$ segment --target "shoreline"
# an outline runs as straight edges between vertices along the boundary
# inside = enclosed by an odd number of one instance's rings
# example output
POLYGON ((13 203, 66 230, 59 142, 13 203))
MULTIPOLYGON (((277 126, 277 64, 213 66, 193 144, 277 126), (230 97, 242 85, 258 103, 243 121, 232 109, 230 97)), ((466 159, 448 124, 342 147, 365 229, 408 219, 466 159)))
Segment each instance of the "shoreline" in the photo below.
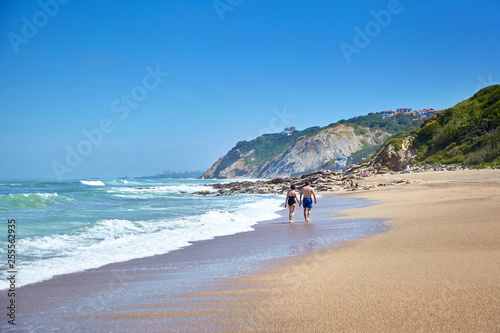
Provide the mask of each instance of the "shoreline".
POLYGON ((185 325, 195 331, 254 332, 383 332, 499 332, 500 326, 500 170, 469 170, 464 171, 385 175, 363 178, 362 185, 374 185, 382 180, 389 182, 407 179, 412 181, 401 186, 376 187, 366 191, 345 192, 342 196, 350 196, 377 201, 377 205, 339 212, 346 215, 342 218, 389 218, 391 231, 351 241, 340 246, 288 259, 258 273, 224 282, 220 291, 185 296, 206 298, 200 302, 200 309, 213 309, 208 313, 198 313, 194 319, 185 318, 185 325))
MULTIPOLYGON (((321 198, 325 206, 318 206, 315 211, 316 223, 310 225, 300 222, 289 225, 287 215, 288 210, 282 209, 278 219, 260 222, 253 226, 255 230, 195 242, 190 246, 161 255, 114 263, 80 272, 58 275, 48 280, 20 287, 16 291, 18 328, 29 330, 39 326, 42 330, 61 329, 70 332, 90 330, 97 332, 134 331, 129 325, 134 312, 162 311, 163 315, 154 324, 166 328, 177 317, 183 317, 182 313, 195 313, 197 306, 186 295, 220 290, 220 281, 253 274, 264 267, 272 266, 275 261, 318 249, 330 244, 384 231, 378 220, 347 220, 342 223, 335 223, 336 228, 330 228, 335 217, 330 214, 335 201, 354 207, 370 205, 368 200, 337 199, 324 194, 321 198), (167 323, 164 318, 171 316, 167 323), (125 317, 117 319, 121 315, 125 317)), ((294 220, 298 222, 302 219, 301 210, 297 210, 294 220)), ((5 326, 3 321, 0 326, 7 332, 15 327, 5 326)), ((2 304, 7 300, 2 293, 0 300, 2 304)), ((142 324, 150 325, 147 318, 142 324)))
MULTIPOLYGON (((498 332, 500 328, 500 273, 500 170, 471 170, 463 171, 384 175, 362 178, 359 182, 366 190, 334 192, 330 200, 348 203, 350 198, 362 199, 362 203, 333 212, 323 198, 313 210, 312 224, 296 223, 290 226, 287 221, 287 210, 281 210, 281 221, 266 221, 254 231, 197 242, 192 246, 162 255, 107 265, 97 269, 60 276, 48 281, 19 288, 18 298, 22 306, 17 319, 26 321, 28 331, 37 325, 46 328, 61 328, 69 332, 134 332, 143 330, 150 332, 176 331, 181 332, 352 332, 383 331, 498 332), (314 220, 324 213, 336 222, 328 227, 333 231, 340 225, 348 226, 355 219, 375 220, 391 230, 339 242, 327 247, 326 243, 310 241, 304 235, 320 225, 314 220), (229 265, 255 268, 233 277, 211 268, 224 267, 226 259, 272 242, 280 238, 286 251, 302 250, 292 256, 279 256, 259 266, 247 262, 240 256, 229 265), (201 262, 208 263, 207 269, 187 273, 169 266, 172 261, 188 258, 196 258, 186 264, 196 266, 201 262), (202 258, 209 249, 220 261, 214 265, 202 258), (210 279, 195 281, 198 274, 212 274, 210 279), (189 287, 176 289, 175 284, 181 280, 189 287), (382 183, 400 186, 373 186, 382 183)), ((295 221, 301 221, 301 210, 297 209, 295 221)))

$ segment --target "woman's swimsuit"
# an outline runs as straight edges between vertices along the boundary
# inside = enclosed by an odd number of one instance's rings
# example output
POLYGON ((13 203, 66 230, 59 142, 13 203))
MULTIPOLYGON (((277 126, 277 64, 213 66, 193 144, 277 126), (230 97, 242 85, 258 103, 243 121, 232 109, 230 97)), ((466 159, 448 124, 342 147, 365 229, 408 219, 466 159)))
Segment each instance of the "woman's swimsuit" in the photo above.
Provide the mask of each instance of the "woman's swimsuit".
POLYGON ((295 198, 294 196, 288 196, 288 205, 290 206, 296 203, 295 198))

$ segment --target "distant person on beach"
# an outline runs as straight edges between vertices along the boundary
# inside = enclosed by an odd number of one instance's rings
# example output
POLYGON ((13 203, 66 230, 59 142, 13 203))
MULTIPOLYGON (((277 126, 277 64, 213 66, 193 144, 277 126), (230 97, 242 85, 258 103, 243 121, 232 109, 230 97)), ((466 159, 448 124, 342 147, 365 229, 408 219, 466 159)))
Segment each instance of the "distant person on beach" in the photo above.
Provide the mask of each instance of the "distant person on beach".
POLYGON ((292 221, 295 211, 297 202, 298 202, 300 206, 301 202, 298 197, 296 192, 295 191, 295 185, 291 184, 291 188, 287 193, 286 199, 285 202, 285 208, 286 208, 288 204, 289 210, 289 223, 292 223, 292 221))
POLYGON ((310 182, 306 180, 305 185, 301 190, 300 193, 299 205, 300 205, 300 201, 302 202, 304 209, 304 214, 305 222, 309 224, 309 219, 312 207, 312 197, 314 197, 314 201, 315 205, 317 203, 316 196, 314 191, 310 186, 310 182), (304 197, 303 201, 302 197, 304 197))

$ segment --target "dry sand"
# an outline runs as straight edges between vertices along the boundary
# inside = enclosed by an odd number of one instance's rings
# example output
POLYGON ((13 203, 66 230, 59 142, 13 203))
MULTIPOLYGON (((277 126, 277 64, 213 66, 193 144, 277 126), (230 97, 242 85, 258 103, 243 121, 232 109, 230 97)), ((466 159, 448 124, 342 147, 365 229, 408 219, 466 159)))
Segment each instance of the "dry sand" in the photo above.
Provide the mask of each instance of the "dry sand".
POLYGON ((213 310, 205 314, 205 319, 189 323, 194 331, 267 332, 500 332, 500 170, 473 170, 475 171, 432 172, 396 175, 380 175, 361 180, 360 185, 380 183, 403 179, 411 180, 413 184, 379 187, 366 191, 357 191, 343 194, 384 202, 378 205, 344 212, 350 217, 363 218, 390 218, 391 230, 385 233, 353 241, 340 248, 318 251, 313 254, 290 259, 259 274, 228 281, 221 293, 209 293, 213 298, 207 301, 213 310))

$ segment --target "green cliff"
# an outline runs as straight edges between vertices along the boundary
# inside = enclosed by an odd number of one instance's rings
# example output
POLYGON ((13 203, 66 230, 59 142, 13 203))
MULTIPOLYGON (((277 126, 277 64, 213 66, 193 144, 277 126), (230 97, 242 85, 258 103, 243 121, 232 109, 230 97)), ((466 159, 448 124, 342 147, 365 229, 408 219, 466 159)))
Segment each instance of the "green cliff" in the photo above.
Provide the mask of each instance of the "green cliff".
POLYGON ((389 119, 383 119, 377 114, 371 114, 337 122, 324 127, 314 127, 299 131, 295 131, 291 135, 267 134, 250 141, 241 141, 224 156, 217 161, 209 170, 202 175, 203 178, 269 178, 294 176, 317 170, 333 168, 338 157, 352 157, 358 160, 372 153, 394 134, 404 130, 412 129, 422 121, 413 121, 414 116, 401 114, 389 119))
POLYGON ((500 85, 494 85, 483 89, 468 99, 427 119, 422 125, 407 135, 401 135, 388 141, 380 152, 368 163, 368 168, 384 171, 400 171, 411 165, 432 164, 443 164, 465 166, 482 166, 487 165, 491 166, 500 164, 500 85))
POLYGON ((500 163, 500 85, 495 85, 483 89, 470 98, 442 112, 427 120, 417 131, 411 147, 416 151, 415 162, 472 165, 487 163, 500 163))

